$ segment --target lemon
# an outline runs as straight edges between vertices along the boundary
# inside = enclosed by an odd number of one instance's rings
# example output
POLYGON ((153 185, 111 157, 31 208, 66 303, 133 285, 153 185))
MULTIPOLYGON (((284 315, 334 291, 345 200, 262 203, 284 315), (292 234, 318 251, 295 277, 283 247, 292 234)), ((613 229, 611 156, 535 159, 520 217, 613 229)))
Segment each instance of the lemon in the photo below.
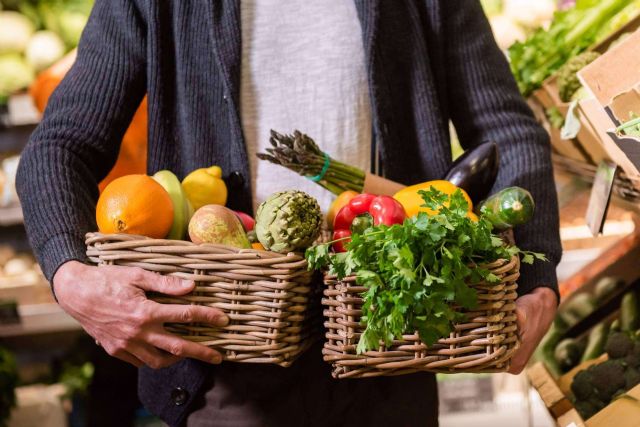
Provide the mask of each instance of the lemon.
POLYGON ((227 190, 226 185, 222 178, 222 169, 218 166, 212 166, 208 168, 201 168, 194 171, 187 175, 182 182, 182 186, 194 210, 197 210, 203 206, 211 204, 225 205, 227 200, 227 190))

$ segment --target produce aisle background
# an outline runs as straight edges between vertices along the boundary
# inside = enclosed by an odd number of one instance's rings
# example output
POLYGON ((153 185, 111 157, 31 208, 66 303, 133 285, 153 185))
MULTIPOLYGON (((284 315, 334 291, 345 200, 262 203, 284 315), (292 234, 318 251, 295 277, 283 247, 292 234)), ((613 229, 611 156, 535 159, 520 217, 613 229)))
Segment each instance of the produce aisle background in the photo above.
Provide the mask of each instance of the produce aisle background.
MULTIPOLYGON (((22 213, 12 185, 20 152, 37 123, 48 97, 73 62, 74 50, 93 0, 0 0, 3 9, 0 13, 0 373, 3 369, 1 349, 7 349, 16 357, 19 373, 18 404, 9 423, 9 427, 45 427, 97 425, 87 423, 87 415, 102 416, 103 425, 128 425, 130 420, 137 426, 163 426, 138 405, 135 396, 135 370, 104 355, 84 333, 76 322, 62 311, 55 302, 30 252, 22 223, 22 213), (113 408, 115 400, 132 403, 129 407, 113 408)), ((638 204, 616 197, 609 211, 603 234, 594 239, 586 225, 585 214, 590 195, 593 170, 602 155, 596 143, 576 148, 573 140, 561 140, 559 129, 549 125, 554 108, 544 105, 536 111, 551 133, 555 154, 561 156, 570 167, 557 167, 556 180, 560 203, 564 254, 558 270, 563 298, 570 299, 576 289, 607 273, 608 262, 624 252, 637 250, 640 231, 636 229, 638 204), (567 163, 567 156, 571 161, 590 159, 590 165, 567 163)), ((549 427, 556 425, 540 397, 523 375, 439 375, 441 426, 505 427, 510 426, 549 427)), ((498 43, 505 50, 515 42, 524 40, 538 28, 549 26, 558 5, 554 0, 482 0, 498 43)), ((143 102, 125 137, 118 162, 106 181, 123 174, 144 173, 146 153, 146 106, 143 102)), ((615 25, 623 26, 632 14, 640 12, 640 0, 628 0, 628 7, 615 25)), ((556 109, 563 122, 568 104, 556 109)), ((453 156, 459 155, 461 150, 454 138, 453 156)), ((586 125, 578 137, 582 144, 586 125)), ((564 8, 574 2, 560 1, 564 8)))

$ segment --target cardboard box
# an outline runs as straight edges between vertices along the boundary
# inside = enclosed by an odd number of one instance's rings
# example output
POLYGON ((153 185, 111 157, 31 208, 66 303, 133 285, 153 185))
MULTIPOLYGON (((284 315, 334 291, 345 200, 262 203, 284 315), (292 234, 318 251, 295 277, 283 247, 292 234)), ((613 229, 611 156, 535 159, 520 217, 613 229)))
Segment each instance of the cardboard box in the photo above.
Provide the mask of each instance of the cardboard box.
POLYGON ((627 175, 633 179, 640 177, 640 139, 619 134, 615 131, 619 125, 629 120, 633 114, 640 116, 640 30, 632 34, 623 41, 613 47, 605 54, 579 72, 578 75, 583 85, 593 94, 599 105, 591 104, 585 105, 582 109, 602 140, 609 157, 621 166, 627 175))
POLYGON ((606 152, 609 158, 618 164, 624 171, 629 178, 636 180, 640 179, 640 173, 619 145, 615 143, 608 132, 617 126, 610 116, 600 104, 597 99, 581 101, 580 108, 585 119, 594 130, 599 140, 606 152))

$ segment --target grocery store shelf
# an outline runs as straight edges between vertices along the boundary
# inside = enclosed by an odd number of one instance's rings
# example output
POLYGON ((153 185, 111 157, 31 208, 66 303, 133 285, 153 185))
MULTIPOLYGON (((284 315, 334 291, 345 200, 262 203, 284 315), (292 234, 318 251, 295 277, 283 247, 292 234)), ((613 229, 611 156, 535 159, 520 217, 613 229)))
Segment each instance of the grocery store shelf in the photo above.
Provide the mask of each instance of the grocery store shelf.
POLYGON ((15 225, 23 223, 23 214, 21 206, 16 206, 5 208, 0 208, 0 226, 8 226, 15 225))
POLYGON ((58 332, 74 331, 81 330, 81 326, 70 316, 62 310, 57 303, 45 304, 23 305, 18 307, 21 322, 17 324, 6 324, 0 325, 0 337, 10 337, 58 332))
POLYGON ((26 125, 3 128, 0 123, 0 153, 19 153, 27 143, 36 126, 34 125, 26 125))

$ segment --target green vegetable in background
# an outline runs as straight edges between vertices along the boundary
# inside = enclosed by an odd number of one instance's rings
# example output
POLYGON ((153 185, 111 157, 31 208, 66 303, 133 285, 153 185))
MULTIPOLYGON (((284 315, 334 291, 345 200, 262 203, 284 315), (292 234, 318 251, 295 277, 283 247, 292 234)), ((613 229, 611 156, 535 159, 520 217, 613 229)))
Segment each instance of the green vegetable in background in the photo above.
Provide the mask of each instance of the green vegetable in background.
POLYGON ((616 31, 620 29, 638 15, 640 11, 640 0, 634 0, 629 2, 630 3, 603 26, 596 37, 596 43, 602 41, 616 31))
POLYGON ((620 287, 624 285, 624 281, 619 278, 607 276, 608 277, 604 277, 597 282, 594 288, 594 296, 597 301, 601 303, 607 299, 611 295, 620 287))
POLYGON ((611 323, 610 328, 610 332, 619 332, 620 330, 620 320, 618 319, 616 319, 611 323))
POLYGON ((21 55, 15 54, 5 54, 0 56, 0 105, 6 102, 10 94, 24 88, 28 87, 35 78, 35 71, 26 61, 21 55))
POLYGON ((604 353, 604 348, 607 341, 609 326, 604 322, 595 326, 590 332, 588 337, 587 346, 581 358, 580 362, 584 362, 589 360, 596 359, 604 353))
POLYGON ((545 110, 545 114, 550 123, 552 127, 556 129, 560 129, 564 126, 565 118, 562 114, 557 107, 552 107, 545 110))
POLYGON ((633 118, 619 126, 616 130, 619 134, 636 137, 640 137, 640 119, 637 114, 632 112, 630 115, 633 118))
POLYGON ((564 11, 556 12, 554 19, 549 29, 540 28, 535 32, 524 42, 518 42, 509 48, 509 56, 512 71, 524 96, 528 96, 543 83, 542 82, 571 58, 585 50, 594 43, 603 27, 622 10, 629 4, 631 0, 600 0, 598 1, 578 1, 574 8, 564 11))
POLYGON ((591 314, 596 308, 596 303, 595 299, 592 295, 587 292, 579 292, 572 296, 563 308, 563 311, 569 312, 573 314, 578 320, 582 320, 591 314))
POLYGON ((624 332, 615 332, 610 334, 607 340, 605 348, 605 352, 610 356, 608 357, 615 359, 619 359, 623 358, 632 352, 634 348, 634 342, 631 338, 628 333, 624 332))
POLYGON ((561 369, 567 371, 577 364, 579 362, 582 352, 579 343, 575 339, 567 338, 559 342, 554 351, 554 356, 561 369))
POLYGON ((15 391, 18 381, 17 369, 14 358, 7 350, 0 348, 0 427, 5 427, 8 421, 11 409, 15 406, 16 402, 15 391))
POLYGON ((610 360, 591 366, 585 370, 578 372, 571 383, 571 390, 573 394, 575 407, 585 420, 590 418, 616 398, 623 395, 632 388, 640 383, 640 372, 638 368, 640 364, 640 343, 635 337, 635 333, 621 332, 610 333, 605 348, 610 360))
POLYGON ((2 2, 7 9, 20 12, 25 17, 38 29, 46 29, 54 32, 64 40, 67 50, 77 46, 81 33, 85 26, 94 2, 93 0, 2 0, 2 2))
POLYGON ((80 365, 77 365, 69 363, 65 365, 59 380, 61 383, 65 385, 66 390, 65 395, 68 397, 72 397, 76 395, 84 395, 88 392, 88 388, 93 378, 94 372, 94 365, 88 361, 80 365))
POLYGON ((563 372, 555 357, 555 348, 562 338, 565 330, 566 330, 566 325, 560 324, 563 323, 556 318, 556 320, 545 335, 536 349, 534 356, 536 360, 540 360, 544 363, 550 374, 557 378, 561 376, 563 372))
POLYGON ((423 212, 399 225, 388 226, 380 225, 371 228, 361 235, 352 235, 345 253, 329 254, 330 242, 307 249, 306 257, 311 269, 329 268, 339 279, 356 274, 358 284, 367 288, 363 295, 362 320, 366 326, 357 347, 359 353, 379 348, 381 342, 389 345, 404 334, 418 331, 422 341, 430 345, 451 332, 453 323, 465 317, 453 308, 453 304, 469 309, 477 306, 476 292, 469 284, 500 282, 498 277, 475 264, 510 258, 514 255, 523 255, 523 262, 532 263, 534 258, 545 259, 544 255, 521 251, 516 246, 505 247, 502 240, 492 233, 492 224, 483 216, 476 223, 467 217, 468 204, 459 189, 452 195, 447 195, 432 187, 429 191, 420 191, 426 206, 439 214, 430 216, 423 212))
POLYGON ((77 46, 81 33, 85 26, 90 12, 93 5, 93 0, 39 0, 37 9, 45 27, 50 30, 55 32, 61 36, 68 48, 72 48, 77 46))
POLYGON ((2 11, 0 14, 0 54, 13 53, 22 53, 25 49, 31 37, 35 30, 33 23, 27 18, 19 13, 12 11, 2 11))
POLYGON ((640 327, 640 309, 638 303, 638 297, 635 292, 631 291, 625 294, 622 299, 620 309, 620 322, 622 331, 634 331, 640 327))
POLYGON ((573 96, 582 86, 578 78, 577 73, 584 67, 592 62, 600 56, 600 54, 596 52, 588 51, 572 58, 557 71, 557 81, 560 99, 564 102, 570 102, 573 96))

